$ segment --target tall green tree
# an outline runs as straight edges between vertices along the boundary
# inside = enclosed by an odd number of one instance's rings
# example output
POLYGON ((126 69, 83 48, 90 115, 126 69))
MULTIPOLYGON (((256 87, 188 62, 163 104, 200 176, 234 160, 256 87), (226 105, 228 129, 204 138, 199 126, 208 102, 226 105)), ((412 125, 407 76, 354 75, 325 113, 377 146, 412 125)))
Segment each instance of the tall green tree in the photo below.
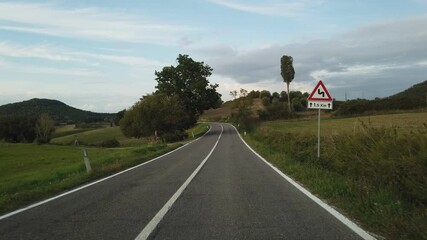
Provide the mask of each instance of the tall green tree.
POLYGON ((195 61, 187 55, 182 55, 180 54, 177 59, 177 66, 166 66, 160 71, 155 72, 157 84, 157 92, 164 94, 167 96, 177 96, 182 104, 189 117, 188 127, 195 123, 197 120, 198 116, 202 114, 204 110, 219 107, 222 103, 220 94, 216 90, 219 84, 210 84, 208 77, 211 76, 213 69, 208 65, 203 62, 199 62, 195 61))
POLYGON ((295 71, 293 65, 293 59, 291 56, 283 55, 281 59, 281 75, 283 79, 287 86, 288 100, 288 108, 290 112, 291 110, 291 105, 289 87, 290 84, 294 78, 295 74, 295 71))

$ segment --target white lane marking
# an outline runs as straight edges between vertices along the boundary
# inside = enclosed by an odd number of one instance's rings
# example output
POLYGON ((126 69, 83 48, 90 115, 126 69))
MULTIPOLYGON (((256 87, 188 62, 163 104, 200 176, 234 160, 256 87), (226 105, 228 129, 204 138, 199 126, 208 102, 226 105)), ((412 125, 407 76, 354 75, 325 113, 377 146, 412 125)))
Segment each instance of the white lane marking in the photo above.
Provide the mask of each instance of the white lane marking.
POLYGON ((269 166, 281 176, 294 186, 312 200, 332 215, 352 230, 357 234, 364 239, 369 240, 374 240, 376 239, 349 219, 343 215, 317 197, 311 193, 306 189, 300 185, 291 178, 282 172, 266 160, 248 145, 240 135, 237 130, 234 126, 230 124, 235 130, 238 134, 242 142, 260 159, 269 166))
POLYGON ((68 195, 81 190, 87 188, 96 184, 107 180, 135 169, 152 162, 164 157, 177 151, 197 141, 207 134, 207 133, 211 131, 211 127, 205 134, 198 138, 172 151, 160 156, 148 161, 122 171, 112 175, 96 181, 82 186, 80 187, 69 191, 48 199, 42 201, 28 206, 9 213, 4 215, 0 216, 0 220, 2 220, 12 216, 31 209, 47 203, 68 195))
POLYGON ((166 214, 175 202, 183 192, 197 174, 201 169, 207 161, 215 149, 218 144, 224 130, 222 125, 220 125, 221 127, 221 132, 215 144, 209 153, 205 158, 194 171, 177 191, 166 203, 144 228, 141 232, 135 239, 138 240, 146 240, 155 229, 166 214))

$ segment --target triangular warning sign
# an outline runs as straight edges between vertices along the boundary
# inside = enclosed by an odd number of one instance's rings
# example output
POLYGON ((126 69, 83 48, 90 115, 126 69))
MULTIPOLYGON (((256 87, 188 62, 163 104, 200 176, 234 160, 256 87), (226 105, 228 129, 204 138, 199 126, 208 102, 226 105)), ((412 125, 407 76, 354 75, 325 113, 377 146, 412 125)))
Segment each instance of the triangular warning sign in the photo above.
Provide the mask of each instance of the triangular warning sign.
POLYGON ((310 95, 309 94, 308 100, 315 101, 331 101, 333 100, 331 96, 325 86, 321 80, 320 80, 310 95))

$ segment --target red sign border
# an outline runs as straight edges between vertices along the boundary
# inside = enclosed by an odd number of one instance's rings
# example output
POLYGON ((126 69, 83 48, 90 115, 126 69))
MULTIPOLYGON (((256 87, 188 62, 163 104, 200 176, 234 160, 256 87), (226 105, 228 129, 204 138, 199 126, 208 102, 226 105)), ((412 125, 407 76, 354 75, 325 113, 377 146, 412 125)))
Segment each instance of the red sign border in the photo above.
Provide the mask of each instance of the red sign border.
POLYGON ((333 100, 327 89, 323 83, 322 80, 320 80, 310 95, 309 94, 308 100, 315 101, 333 101, 333 100), (327 99, 323 98, 313 98, 313 96, 319 87, 319 86, 323 86, 322 87, 328 97, 327 99))

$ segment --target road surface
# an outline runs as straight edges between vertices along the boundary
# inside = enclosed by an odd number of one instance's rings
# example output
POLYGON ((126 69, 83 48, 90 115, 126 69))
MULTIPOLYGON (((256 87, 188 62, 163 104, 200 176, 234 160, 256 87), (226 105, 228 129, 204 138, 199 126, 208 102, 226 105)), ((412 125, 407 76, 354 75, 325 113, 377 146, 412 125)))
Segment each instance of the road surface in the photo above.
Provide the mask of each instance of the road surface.
POLYGON ((287 181, 263 161, 245 145, 233 127, 227 124, 212 124, 210 131, 199 139, 165 156, 126 172, 18 213, 0 217, 0 239, 136 239, 144 239, 148 233, 149 239, 343 239, 361 239, 361 237, 287 181))

